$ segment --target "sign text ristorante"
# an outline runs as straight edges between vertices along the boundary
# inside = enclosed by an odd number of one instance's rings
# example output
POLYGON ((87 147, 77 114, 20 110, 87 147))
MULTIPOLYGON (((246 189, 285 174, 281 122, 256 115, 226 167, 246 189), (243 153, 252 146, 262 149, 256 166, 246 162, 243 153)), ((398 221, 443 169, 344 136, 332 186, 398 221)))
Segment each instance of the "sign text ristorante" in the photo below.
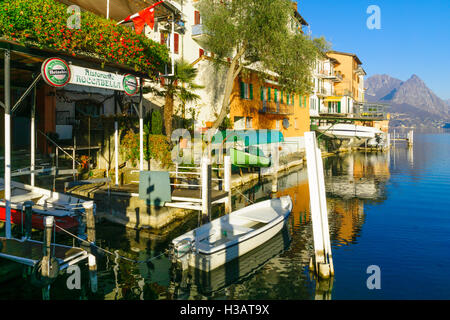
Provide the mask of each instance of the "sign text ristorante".
POLYGON ((43 76, 47 83, 53 86, 62 87, 69 83, 72 84, 120 91, 124 91, 128 95, 134 95, 138 90, 138 81, 136 77, 129 74, 123 75, 77 66, 71 65, 69 66, 64 60, 57 58, 50 58, 43 63, 42 70, 43 76))

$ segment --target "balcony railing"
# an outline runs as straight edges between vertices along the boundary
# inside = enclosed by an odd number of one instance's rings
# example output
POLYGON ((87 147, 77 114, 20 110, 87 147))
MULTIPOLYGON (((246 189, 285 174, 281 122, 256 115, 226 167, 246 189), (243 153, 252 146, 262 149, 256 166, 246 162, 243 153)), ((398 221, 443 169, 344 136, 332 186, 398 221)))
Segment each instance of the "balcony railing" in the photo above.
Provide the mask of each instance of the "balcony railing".
POLYGON ((192 25, 192 37, 197 37, 201 36, 205 34, 204 29, 202 24, 192 25))
POLYGON ((330 96, 334 95, 334 91, 332 90, 328 90, 322 87, 320 88, 318 88, 318 90, 316 92, 317 95, 324 96, 330 96))
POLYGON ((261 113, 272 114, 286 115, 290 115, 294 113, 293 106, 289 106, 284 104, 282 104, 279 102, 275 102, 263 101, 262 103, 262 107, 259 112, 261 113))

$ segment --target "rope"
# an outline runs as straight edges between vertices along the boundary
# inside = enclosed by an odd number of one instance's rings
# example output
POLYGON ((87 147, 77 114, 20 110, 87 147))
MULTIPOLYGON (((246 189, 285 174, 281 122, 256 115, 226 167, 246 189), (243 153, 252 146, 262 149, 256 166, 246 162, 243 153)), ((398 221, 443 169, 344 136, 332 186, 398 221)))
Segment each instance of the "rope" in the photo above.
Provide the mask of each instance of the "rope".
POLYGON ((91 246, 96 248, 104 252, 113 256, 118 257, 124 260, 134 263, 138 264, 147 263, 160 257, 166 254, 167 250, 160 254, 160 255, 150 258, 146 260, 140 260, 142 261, 132 259, 122 256, 118 254, 118 250, 115 250, 115 253, 112 252, 102 248, 96 245, 92 242, 90 242, 77 236, 61 227, 56 224, 55 225, 55 226, 64 232, 68 234, 74 238, 79 240, 90 245, 91 246))
POLYGON ((247 199, 247 200, 253 204, 255 203, 251 200, 237 189, 234 190, 236 191, 241 195, 247 199))

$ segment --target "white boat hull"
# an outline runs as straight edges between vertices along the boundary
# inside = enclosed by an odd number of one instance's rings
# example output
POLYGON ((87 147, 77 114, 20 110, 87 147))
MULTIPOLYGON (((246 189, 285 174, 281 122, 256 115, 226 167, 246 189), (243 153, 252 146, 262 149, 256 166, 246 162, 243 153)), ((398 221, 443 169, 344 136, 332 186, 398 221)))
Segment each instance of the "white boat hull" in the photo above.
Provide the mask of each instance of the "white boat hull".
POLYGON ((347 139, 353 138, 366 139, 371 139, 375 138, 377 134, 381 134, 383 132, 376 128, 350 124, 335 124, 333 125, 320 126, 317 130, 327 136, 332 138, 347 139))
POLYGON ((272 238, 283 229, 286 220, 292 209, 292 202, 289 196, 276 199, 268 200, 233 212, 185 234, 171 241, 175 247, 184 240, 192 243, 191 249, 184 254, 179 260, 183 263, 200 270, 207 271, 213 270, 247 253, 266 242, 272 238), (277 201, 283 204, 283 209, 277 208, 271 211, 272 207, 266 208, 267 204, 273 205, 277 201), (272 219, 268 220, 263 217, 265 212, 272 214, 272 219), (258 222, 258 213, 261 213, 261 222, 258 222), (244 216, 248 211, 251 217, 244 216), (252 228, 248 226, 258 226, 258 223, 260 227, 252 228))

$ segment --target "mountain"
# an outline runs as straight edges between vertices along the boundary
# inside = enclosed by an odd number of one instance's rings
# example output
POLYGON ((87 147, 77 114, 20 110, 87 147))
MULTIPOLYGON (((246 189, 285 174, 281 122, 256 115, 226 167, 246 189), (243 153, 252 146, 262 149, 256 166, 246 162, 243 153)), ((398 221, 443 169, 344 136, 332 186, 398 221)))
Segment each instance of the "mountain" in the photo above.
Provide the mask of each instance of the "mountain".
POLYGON ((414 74, 405 82, 387 75, 374 75, 366 80, 366 99, 370 102, 378 102, 390 104, 391 122, 392 126, 438 127, 442 127, 445 123, 450 121, 450 100, 445 101, 441 99, 431 90, 427 86, 424 81, 414 74))
POLYGON ((390 77, 390 76, 385 74, 383 75, 375 75, 365 80, 368 88, 366 92, 366 96, 367 100, 371 102, 375 102, 386 96, 390 93, 394 91, 401 85, 402 81, 398 79, 390 77))

